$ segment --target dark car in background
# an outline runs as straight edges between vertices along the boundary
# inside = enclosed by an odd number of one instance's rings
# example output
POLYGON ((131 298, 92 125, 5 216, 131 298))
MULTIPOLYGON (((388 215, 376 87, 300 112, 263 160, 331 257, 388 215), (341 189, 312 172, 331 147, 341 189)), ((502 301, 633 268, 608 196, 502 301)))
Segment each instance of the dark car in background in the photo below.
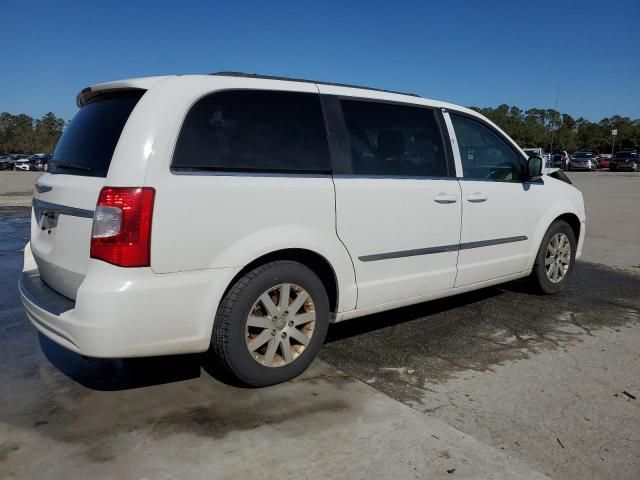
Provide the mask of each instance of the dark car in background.
POLYGON ((578 151, 573 154, 570 159, 569 164, 569 170, 579 170, 596 171, 598 167, 598 159, 596 155, 590 151, 578 151))
POLYGON ((556 168, 560 168, 563 170, 568 170, 569 166, 569 155, 567 151, 561 150, 553 150, 551 156, 551 167, 556 168))
POLYGON ((8 155, 0 155, 0 170, 13 170, 14 164, 14 160, 8 155))
POLYGON ((38 154, 32 155, 29 159, 30 170, 41 171, 46 171, 48 168, 48 163, 52 155, 48 153, 46 154, 38 154))
POLYGON ((627 170, 636 172, 640 171, 640 153, 636 150, 625 150, 616 152, 615 156, 611 159, 609 167, 610 171, 618 171, 627 170))

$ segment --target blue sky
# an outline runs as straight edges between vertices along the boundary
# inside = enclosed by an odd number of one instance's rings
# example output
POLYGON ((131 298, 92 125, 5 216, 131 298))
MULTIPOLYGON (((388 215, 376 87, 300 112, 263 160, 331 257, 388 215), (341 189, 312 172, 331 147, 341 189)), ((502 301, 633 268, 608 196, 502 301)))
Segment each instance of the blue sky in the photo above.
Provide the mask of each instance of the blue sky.
POLYGON ((266 2, 169 1, 141 2, 130 1, 89 2, 0 0, 3 46, 0 57, 0 110, 38 116, 50 110, 68 120, 75 112, 75 94, 91 83, 135 76, 234 70, 359 84, 411 92, 464 105, 495 106, 504 103, 526 107, 553 107, 559 85, 559 111, 595 120, 615 114, 640 118, 640 0, 579 1, 413 1, 280 1, 266 2))

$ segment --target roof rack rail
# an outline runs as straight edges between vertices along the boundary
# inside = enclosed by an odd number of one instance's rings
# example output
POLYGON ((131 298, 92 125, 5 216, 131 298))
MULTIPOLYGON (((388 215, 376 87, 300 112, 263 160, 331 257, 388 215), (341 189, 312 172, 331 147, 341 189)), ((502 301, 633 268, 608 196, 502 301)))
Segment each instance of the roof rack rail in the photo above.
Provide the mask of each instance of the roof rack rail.
POLYGON ((220 76, 224 76, 248 78, 254 78, 274 80, 279 80, 296 82, 311 83, 343 87, 355 88, 374 91, 420 97, 419 95, 412 93, 369 87, 357 85, 322 81, 289 77, 265 75, 250 73, 230 71, 221 71, 212 73, 209 75, 220 76))

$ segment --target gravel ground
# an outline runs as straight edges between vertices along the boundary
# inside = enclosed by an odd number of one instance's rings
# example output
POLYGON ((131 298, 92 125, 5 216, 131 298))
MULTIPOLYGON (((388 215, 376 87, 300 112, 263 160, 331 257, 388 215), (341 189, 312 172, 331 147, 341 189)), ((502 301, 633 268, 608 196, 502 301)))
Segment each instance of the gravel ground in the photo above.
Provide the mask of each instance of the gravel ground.
POLYGON ((43 172, 0 171, 0 205, 5 206, 31 206, 31 196, 33 192, 35 182, 43 172))

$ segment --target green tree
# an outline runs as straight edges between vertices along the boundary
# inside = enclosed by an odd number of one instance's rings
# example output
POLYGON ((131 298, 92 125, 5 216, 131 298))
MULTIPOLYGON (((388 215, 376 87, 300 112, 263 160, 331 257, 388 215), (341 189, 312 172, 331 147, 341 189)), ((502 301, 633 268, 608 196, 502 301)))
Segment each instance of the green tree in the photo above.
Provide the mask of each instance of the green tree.
POLYGON ((582 117, 575 119, 570 115, 559 112, 553 109, 543 109, 533 108, 525 111, 515 106, 501 105, 496 108, 488 108, 470 107, 484 115, 503 129, 522 147, 542 147, 547 150, 551 150, 553 138, 553 149, 561 149, 573 152, 581 148, 594 148, 604 152, 610 152, 612 138, 611 129, 617 129, 616 150, 624 148, 640 148, 640 119, 633 120, 627 117, 615 116, 603 119, 599 122, 592 122, 582 117))
POLYGON ((13 115, 7 112, 0 113, 0 153, 24 153, 49 152, 53 150, 61 135, 65 126, 65 121, 51 112, 36 120, 25 114, 13 115))

